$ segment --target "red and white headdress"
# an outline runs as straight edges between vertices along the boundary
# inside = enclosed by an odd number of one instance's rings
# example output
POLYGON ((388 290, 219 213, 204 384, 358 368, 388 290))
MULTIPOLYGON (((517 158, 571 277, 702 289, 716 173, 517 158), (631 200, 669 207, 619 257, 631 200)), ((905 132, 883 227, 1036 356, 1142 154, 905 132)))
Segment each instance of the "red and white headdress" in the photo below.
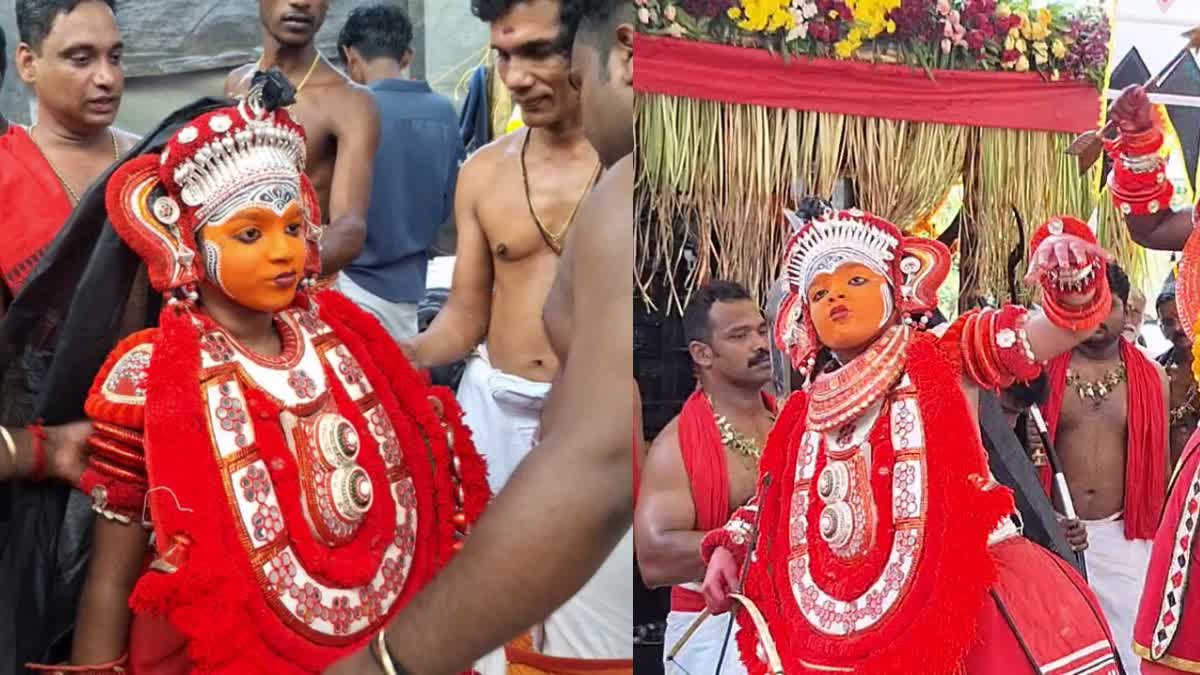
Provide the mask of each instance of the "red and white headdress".
POLYGON ((202 268, 197 240, 200 229, 209 223, 219 223, 246 206, 261 206, 281 213, 288 204, 298 200, 305 214, 308 249, 304 273, 310 280, 319 273, 320 212, 317 197, 304 171, 306 148, 304 131, 279 104, 279 95, 264 97, 264 91, 279 83, 264 73, 238 105, 205 113, 178 131, 159 154, 144 155, 128 161, 115 172, 109 182, 106 195, 108 214, 118 234, 146 263, 151 284, 160 292, 184 291, 185 297, 195 299, 195 283, 214 274, 202 268))
MULTIPOLYGON (((894 304, 908 321, 912 315, 930 315, 937 307, 937 292, 950 270, 951 262, 949 250, 942 243, 929 239, 904 236, 893 223, 858 210, 848 210, 827 215, 802 225, 790 238, 785 249, 784 268, 789 289, 777 315, 774 333, 777 346, 789 355, 795 368, 806 375, 815 364, 815 358, 820 345, 807 308, 807 289, 817 275, 832 272, 845 264, 858 263, 886 278, 892 290, 894 304)), ((794 223, 797 217, 786 211, 787 218, 794 223)))

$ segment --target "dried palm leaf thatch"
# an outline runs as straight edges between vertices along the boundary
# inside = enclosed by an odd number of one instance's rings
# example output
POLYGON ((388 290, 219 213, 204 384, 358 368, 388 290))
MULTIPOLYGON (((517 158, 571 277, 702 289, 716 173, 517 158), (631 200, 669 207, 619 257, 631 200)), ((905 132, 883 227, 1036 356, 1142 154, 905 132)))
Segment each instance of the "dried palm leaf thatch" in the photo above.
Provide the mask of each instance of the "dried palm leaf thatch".
MULTIPOLYGON (((1087 175, 1079 176, 1076 161, 1065 153, 1073 138, 1068 134, 998 129, 979 129, 970 134, 964 180, 965 188, 963 242, 970 259, 964 266, 963 295, 1005 298, 1008 294, 1008 256, 1018 242, 1018 233, 1012 210, 1018 210, 1032 229, 1056 215, 1071 215, 1086 220, 1091 217, 1097 202, 1093 187, 1099 167, 1092 168, 1087 175)), ((1018 272, 1023 276, 1026 265, 1023 261, 1018 272)), ((1029 289, 1024 289, 1023 301, 1029 299, 1029 289)))
POLYGON ((638 172, 635 189, 639 219, 635 227, 637 249, 636 274, 644 301, 651 302, 648 286, 651 282, 663 283, 670 289, 668 310, 684 307, 692 289, 710 278, 730 278, 743 283, 761 299, 776 276, 778 254, 788 234, 781 209, 795 201, 800 186, 813 186, 805 191, 830 196, 841 172, 843 119, 839 116, 655 95, 639 94, 637 101, 638 172), (680 264, 688 248, 697 256, 694 267, 680 264))
POLYGON ((950 188, 962 176, 967 127, 856 117, 846 119, 848 174, 855 180, 860 208, 889 220, 908 233, 941 204, 950 188))

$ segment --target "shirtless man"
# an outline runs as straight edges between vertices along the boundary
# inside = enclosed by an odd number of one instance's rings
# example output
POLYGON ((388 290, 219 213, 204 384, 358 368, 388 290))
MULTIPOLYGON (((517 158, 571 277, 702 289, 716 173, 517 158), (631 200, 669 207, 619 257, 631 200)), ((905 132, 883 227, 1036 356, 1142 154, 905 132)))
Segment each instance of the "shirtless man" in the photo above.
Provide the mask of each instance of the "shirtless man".
POLYGON ((597 154, 584 136, 578 91, 569 80, 569 42, 564 44, 566 26, 559 11, 572 3, 558 0, 474 0, 472 10, 489 25, 498 74, 520 108, 526 128, 500 138, 477 151, 462 165, 455 195, 455 219, 458 240, 451 291, 446 304, 427 331, 413 339, 407 353, 419 367, 430 368, 469 358, 458 396, 479 448, 489 462, 489 481, 494 492, 502 488, 510 474, 533 445, 540 411, 559 365, 539 318, 555 273, 563 238, 569 231, 582 201, 594 184, 601 167, 597 154))
POLYGON ((1200 400, 1197 395, 1197 383, 1192 369, 1193 361, 1192 341, 1184 330, 1176 301, 1176 281, 1172 276, 1166 282, 1156 301, 1156 309, 1162 334, 1172 345, 1170 349, 1158 357, 1157 362, 1166 369, 1170 382, 1169 416, 1170 424, 1170 470, 1177 466, 1185 448, 1200 420, 1200 400))
MULTIPOLYGON (((716 664, 724 641, 724 621, 705 621, 676 655, 670 654, 705 607, 699 588, 705 569, 700 553, 700 543, 708 532, 725 524, 734 511, 754 495, 758 470, 758 458, 774 419, 774 400, 761 391, 771 381, 770 341, 766 320, 744 287, 729 282, 715 281, 700 289, 690 300, 683 319, 685 338, 700 384, 679 415, 669 422, 652 444, 642 476, 641 491, 635 514, 636 549, 642 577, 648 587, 674 586, 664 645, 668 673, 704 673, 716 664), (725 440, 727 430, 739 434, 731 441, 725 440)), ((734 649, 728 649, 721 672, 738 673, 746 672, 734 649)))
POLYGON ((1044 411, 1076 509, 1087 530, 1086 563, 1089 583, 1094 588, 1108 619, 1126 674, 1138 674, 1140 661, 1132 651, 1132 630, 1149 560, 1151 544, 1166 491, 1168 382, 1164 368, 1150 360, 1122 335, 1130 289, 1129 280, 1116 264, 1108 263, 1108 278, 1113 297, 1111 313, 1095 334, 1070 353, 1052 361, 1047 368, 1050 392, 1044 411))
POLYGON ((322 213, 328 220, 321 241, 322 275, 330 279, 360 254, 366 235, 366 217, 369 206, 373 167, 379 136, 379 113, 369 89, 356 84, 329 63, 317 50, 313 41, 327 14, 329 0, 259 0, 264 52, 259 61, 236 69, 226 78, 226 95, 240 97, 248 91, 255 71, 278 67, 297 88, 297 102, 290 110, 293 118, 304 126, 307 136, 306 172, 318 196, 322 213))
MULTIPOLYGON (((633 501, 630 465, 636 429, 630 429, 637 403, 632 376, 633 46, 636 18, 631 0, 590 3, 576 38, 571 61, 572 79, 580 84, 586 134, 608 169, 580 209, 578 224, 569 238, 543 316, 548 336, 563 364, 544 414, 541 440, 480 520, 461 554, 393 621, 386 634, 386 648, 399 671, 424 675, 448 675, 459 672, 481 655, 549 614, 584 584, 630 527, 633 501)), ((365 650, 328 672, 349 675, 373 672, 379 662, 365 650)))

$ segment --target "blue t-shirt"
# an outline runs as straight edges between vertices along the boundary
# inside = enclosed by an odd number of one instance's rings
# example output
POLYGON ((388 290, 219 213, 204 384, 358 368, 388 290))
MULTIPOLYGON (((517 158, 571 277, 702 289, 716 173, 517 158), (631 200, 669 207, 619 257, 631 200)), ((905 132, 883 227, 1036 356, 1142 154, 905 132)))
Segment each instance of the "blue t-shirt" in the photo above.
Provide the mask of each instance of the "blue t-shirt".
POLYGON ((386 79, 368 85, 377 100, 380 116, 380 138, 374 168, 371 200, 367 216, 367 233, 362 253, 344 270, 355 283, 376 296, 392 302, 415 303, 424 295, 428 253, 434 242, 440 225, 450 219, 459 165, 465 155, 454 105, 445 97, 433 92, 426 81, 386 79))

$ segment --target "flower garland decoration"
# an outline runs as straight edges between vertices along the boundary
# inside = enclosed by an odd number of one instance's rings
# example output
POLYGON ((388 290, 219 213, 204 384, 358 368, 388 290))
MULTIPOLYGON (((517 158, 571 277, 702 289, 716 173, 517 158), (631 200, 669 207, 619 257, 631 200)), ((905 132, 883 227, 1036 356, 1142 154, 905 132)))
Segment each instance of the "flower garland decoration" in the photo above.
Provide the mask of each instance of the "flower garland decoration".
POLYGON ((936 69, 1035 72, 1050 80, 1087 80, 1102 87, 1107 63, 1111 25, 1103 10, 1095 7, 1031 7, 1027 0, 635 0, 642 32, 694 40, 768 49, 783 55, 865 60, 912 65, 931 72, 936 69))

